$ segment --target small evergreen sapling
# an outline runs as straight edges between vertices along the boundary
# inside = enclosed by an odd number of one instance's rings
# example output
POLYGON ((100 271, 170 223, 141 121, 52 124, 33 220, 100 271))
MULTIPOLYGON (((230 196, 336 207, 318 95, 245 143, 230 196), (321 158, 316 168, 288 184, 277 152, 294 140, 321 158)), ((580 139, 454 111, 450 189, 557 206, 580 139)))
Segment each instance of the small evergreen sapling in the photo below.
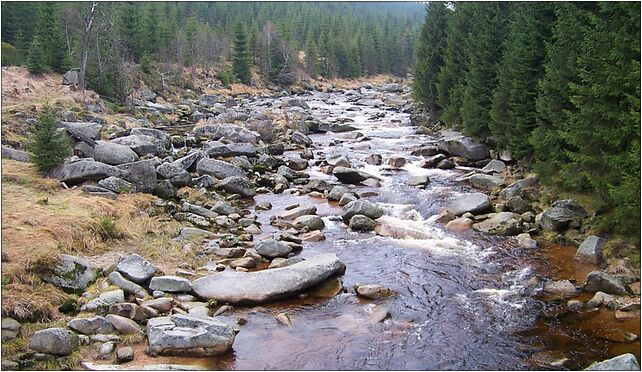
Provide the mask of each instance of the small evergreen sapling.
POLYGON ((69 156, 71 152, 71 148, 69 139, 65 133, 57 130, 55 118, 50 108, 46 106, 43 112, 38 119, 38 126, 33 134, 27 144, 27 149, 37 169, 42 172, 46 172, 63 163, 65 157, 69 156))

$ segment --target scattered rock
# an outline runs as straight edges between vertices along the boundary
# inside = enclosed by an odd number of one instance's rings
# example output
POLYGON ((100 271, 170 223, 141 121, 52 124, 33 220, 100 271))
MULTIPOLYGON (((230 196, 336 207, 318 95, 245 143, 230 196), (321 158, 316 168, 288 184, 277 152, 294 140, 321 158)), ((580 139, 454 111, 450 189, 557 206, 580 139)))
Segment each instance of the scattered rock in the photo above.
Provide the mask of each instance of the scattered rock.
POLYGON ((361 171, 355 169, 338 166, 333 169, 332 173, 340 182, 348 184, 357 184, 370 178, 376 178, 376 177, 365 172, 361 171))
POLYGON ((108 313, 113 314, 137 321, 141 321, 147 319, 147 315, 141 307, 136 304, 132 303, 118 303, 110 306, 108 313))
POLYGON ((7 318, 3 317, 1 320, 1 338, 3 342, 11 340, 18 336, 20 332, 21 324, 17 321, 11 318, 7 318))
POLYGON ((291 326, 291 320, 289 315, 284 313, 279 313, 276 318, 278 322, 287 326, 291 326))
POLYGON ((437 144, 439 149, 445 151, 454 156, 461 156, 471 160, 480 160, 488 157, 489 153, 488 148, 484 145, 476 141, 469 137, 466 137, 457 132, 447 131, 442 131, 442 138, 439 139, 437 144))
POLYGON ((89 284, 93 283, 96 279, 99 271, 92 265, 84 259, 74 256, 64 254, 59 257, 57 262, 51 271, 42 275, 42 280, 55 286, 67 291, 76 292, 85 290, 89 284))
POLYGON ((575 258, 581 260, 594 263, 599 264, 602 258, 602 249, 606 241, 604 239, 594 235, 591 235, 584 240, 578 249, 575 255, 575 258))
POLYGON ((181 354, 186 352, 199 350, 204 355, 218 355, 227 352, 232 346, 235 336, 234 330, 228 325, 215 318, 204 318, 180 314, 150 319, 147 323, 147 333, 149 344, 148 352, 152 355, 165 354, 181 354))
POLYGON ((126 363, 131 361, 134 360, 134 349, 131 347, 122 347, 117 349, 116 354, 116 359, 117 363, 126 363))
POLYGON ((583 290, 589 292, 595 292, 599 291, 611 294, 618 295, 627 295, 628 293, 624 285, 616 278, 610 275, 603 272, 595 271, 591 271, 587 276, 586 282, 583 287, 583 290))
POLYGON ((298 217, 294 220, 293 225, 296 228, 306 228, 310 231, 317 230, 322 230, 325 226, 325 225, 321 217, 314 215, 306 215, 298 217))
POLYGON ((104 317, 119 333, 127 335, 128 334, 144 334, 138 325, 134 320, 121 316, 113 314, 109 314, 104 317))
POLYGON ((256 187, 249 179, 244 176, 231 176, 233 177, 228 177, 219 182, 218 186, 224 190, 229 193, 240 194, 242 197, 249 198, 253 197, 256 193, 256 187))
POLYGON ((286 257, 292 252, 292 248, 288 245, 282 242, 278 241, 274 239, 268 239, 262 241, 255 245, 255 249, 261 256, 266 258, 271 259, 279 257, 286 257))
POLYGON ((506 166, 503 161, 494 159, 481 169, 483 173, 501 173, 505 171, 506 170, 506 166))
POLYGON ((394 295, 395 293, 394 291, 386 287, 379 285, 371 284, 373 285, 360 285, 355 285, 355 290, 358 295, 365 298, 372 299, 382 299, 387 298, 394 295))
POLYGON ((352 230, 357 231, 365 232, 374 230, 377 225, 375 221, 368 217, 363 215, 358 214, 351 217, 349 221, 349 226, 352 230))
POLYGON ((85 318, 75 318, 68 322, 67 326, 71 329, 77 332, 85 335, 106 334, 111 334, 115 332, 114 328, 104 317, 100 316, 85 318))
POLYGON ((503 182, 501 178, 497 176, 488 175, 484 174, 475 174, 469 179, 473 187, 483 190, 488 191, 494 191, 499 190, 503 182))
POLYGON ((29 348, 37 352, 62 356, 69 355, 78 347, 79 343, 78 336, 74 333, 64 328, 48 328, 34 333, 29 344, 29 348))
POLYGON ((524 233, 517 235, 517 241, 520 247, 527 248, 532 249, 537 247, 537 241, 532 239, 529 233, 524 233))
POLYGON ((116 270, 129 280, 133 281, 135 283, 140 284, 150 279, 154 275, 157 270, 155 266, 141 256, 136 254, 132 254, 118 263, 116 270))
POLYGON ((190 292, 192 288, 190 280, 176 276, 170 275, 165 276, 161 276, 153 277, 150 282, 149 288, 152 290, 158 290, 166 292, 190 292))
POLYGON ((472 193, 463 195, 457 198, 454 203, 447 208, 447 210, 456 216, 459 216, 465 213, 471 212, 469 213, 476 214, 483 213, 491 209, 491 204, 488 196, 482 193, 472 193))
POLYGON ((350 203, 343 207, 342 216, 344 222, 348 223, 353 216, 358 215, 362 215, 367 217, 373 220, 380 218, 384 213, 383 209, 365 200, 357 200, 350 203))
POLYGON ((138 298, 145 298, 148 294, 144 288, 137 284, 124 278, 122 274, 117 271, 113 271, 109 276, 109 282, 117 286, 126 292, 134 295, 138 298))
POLYGON ((599 362, 594 363, 589 366, 584 370, 595 371, 623 371, 627 370, 638 371, 640 370, 640 366, 637 361, 636 357, 632 354, 628 353, 627 354, 623 354, 616 357, 599 362))
POLYGON ((501 235, 508 236, 518 234, 523 230, 520 216, 511 212, 501 212, 493 215, 488 219, 482 222, 473 225, 474 230, 494 235, 501 235))

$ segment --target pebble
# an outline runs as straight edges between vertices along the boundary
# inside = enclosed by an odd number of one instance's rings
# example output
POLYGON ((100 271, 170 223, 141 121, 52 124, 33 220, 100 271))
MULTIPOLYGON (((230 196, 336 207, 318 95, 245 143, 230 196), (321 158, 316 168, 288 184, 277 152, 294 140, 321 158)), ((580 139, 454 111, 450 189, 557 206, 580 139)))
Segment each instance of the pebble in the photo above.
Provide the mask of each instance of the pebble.
POLYGON ((279 323, 289 326, 292 324, 291 319, 288 314, 283 313, 279 313, 276 318, 279 323))

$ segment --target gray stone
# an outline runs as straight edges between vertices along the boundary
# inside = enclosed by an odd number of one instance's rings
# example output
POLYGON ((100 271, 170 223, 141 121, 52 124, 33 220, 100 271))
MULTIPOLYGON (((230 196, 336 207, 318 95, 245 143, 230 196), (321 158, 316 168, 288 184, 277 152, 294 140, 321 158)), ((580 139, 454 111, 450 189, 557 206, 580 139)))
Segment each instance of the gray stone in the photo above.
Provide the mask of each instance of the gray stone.
POLYGON ((483 190, 488 191, 494 191, 499 190, 503 182, 501 178, 497 176, 493 176, 484 174, 475 174, 469 179, 473 187, 483 190))
POLYGON ((65 85, 75 85, 79 84, 79 80, 78 71, 74 70, 68 70, 63 76, 63 80, 62 84, 65 85))
POLYGON ((85 160, 75 162, 66 164, 62 166, 58 172, 57 177, 60 181, 64 182, 69 186, 77 185, 78 184, 89 181, 97 181, 111 176, 118 177, 123 177, 128 173, 116 167, 96 161, 85 160))
POLYGON ((219 201, 215 203, 216 204, 212 207, 212 211, 221 215, 228 215, 232 214, 237 213, 237 210, 232 205, 227 202, 223 201, 219 201))
POLYGON ((159 290, 167 292, 190 292, 192 288, 191 282, 187 279, 176 276, 169 275, 167 276, 158 276, 152 278, 149 286, 151 290, 159 290))
POLYGON ((233 124, 207 124, 202 126, 194 128, 194 134, 198 137, 207 137, 216 140, 223 138, 236 143, 250 143, 257 144, 261 136, 257 133, 233 124))
POLYGON ((135 188, 133 184, 123 179, 116 177, 109 177, 98 182, 99 186, 116 193, 131 193, 135 191, 135 188))
POLYGON ((591 271, 587 276, 586 282, 584 283, 583 290, 589 292, 595 292, 599 291, 615 295, 627 295, 628 293, 625 286, 616 278, 606 273, 597 271, 591 271))
POLYGON ((212 238, 216 235, 210 231, 205 230, 192 227, 183 227, 180 232, 176 239, 177 241, 188 240, 200 239, 207 238, 212 238))
POLYGON ((62 254, 58 259, 56 264, 49 273, 42 275, 42 280, 55 286, 67 291, 77 292, 85 290, 89 284, 93 283, 96 279, 99 271, 92 264, 81 258, 62 254))
POLYGON ((223 179, 229 177, 236 176, 241 177, 245 177, 245 173, 239 168, 233 165, 223 161, 208 158, 204 158, 198 162, 196 169, 199 175, 210 175, 218 179, 223 179))
POLYGON ((165 145, 163 141, 155 137, 148 135, 131 135, 113 139, 111 142, 129 147, 139 156, 148 155, 146 154, 158 155, 162 153, 165 149, 165 145))
POLYGON ((78 143, 75 147, 76 150, 80 152, 86 157, 91 157, 97 161, 111 165, 118 165, 131 162, 138 161, 139 157, 130 147, 111 142, 109 142, 98 140, 93 147, 83 142, 78 143))
POLYGON ((466 137, 456 132, 442 131, 442 138, 439 139, 437 144, 440 150, 445 151, 454 156, 461 156, 471 160, 480 160, 488 157, 489 153, 488 148, 484 145, 476 141, 469 137, 466 137))
POLYGON ((325 225, 321 217, 314 215, 306 215, 298 217, 294 220, 293 225, 296 228, 306 228, 310 231, 315 230, 322 230, 325 226, 325 225))
POLYGON ((15 149, 12 148, 4 145, 2 145, 1 154, 2 158, 6 158, 22 162, 31 162, 31 160, 30 156, 27 152, 15 149))
POLYGON ((515 235, 523 231, 523 229, 520 216, 511 212, 501 212, 495 214, 483 222, 477 223, 472 226, 474 230, 494 235, 502 235, 506 236, 515 235))
POLYGON ((178 221, 187 221, 191 223, 195 226, 201 228, 207 228, 211 226, 210 221, 204 217, 193 213, 178 212, 174 214, 174 218, 178 221))
POLYGON ((428 185, 430 181, 429 176, 425 175, 421 175, 423 176, 414 176, 409 179, 407 184, 410 186, 423 186, 428 185))
POLYGON ((112 284, 117 286, 126 292, 134 295, 138 298, 145 298, 148 294, 144 288, 137 284, 124 278, 119 271, 113 271, 109 276, 109 280, 112 284))
POLYGON ((268 239, 260 242, 255 245, 255 249, 261 256, 266 258, 271 259, 279 257, 286 257, 292 252, 292 248, 288 245, 280 241, 273 239, 268 239))
POLYGON ((523 189, 531 187, 536 185, 539 181, 537 177, 528 177, 530 178, 523 179, 515 182, 507 187, 501 191, 500 196, 505 199, 508 199, 514 196, 518 196, 523 189))
POLYGON ((156 168, 158 160, 156 159, 150 159, 148 160, 144 160, 118 165, 118 168, 126 171, 126 175, 123 178, 134 185, 137 192, 153 193, 157 184, 157 175, 156 168))
POLYGON ((356 184, 366 180, 370 178, 376 178, 376 177, 365 172, 361 171, 355 169, 338 166, 333 169, 333 174, 340 182, 350 184, 356 184))
POLYGON ((541 218, 539 221, 540 226, 545 230, 562 231, 566 229, 570 226, 579 226, 581 219, 586 217, 586 212, 582 212, 562 206, 554 206, 546 210, 541 214, 541 218))
POLYGON ((517 236, 517 241, 519 246, 532 249, 537 247, 537 241, 532 239, 529 233, 523 233, 518 235, 517 236))
POLYGON ((358 214, 351 217, 349 221, 349 226, 352 230, 365 232, 366 231, 370 231, 374 230, 376 226, 376 222, 370 218, 363 215, 358 214))
POLYGON ((125 367, 117 365, 108 365, 104 364, 102 365, 84 361, 80 363, 85 370, 96 371, 129 371, 127 370, 136 371, 142 370, 145 371, 203 371, 207 370, 206 368, 191 364, 186 365, 178 364, 147 364, 142 366, 140 365, 125 367))
POLYGON ((115 330, 111 324, 102 316, 95 316, 97 317, 85 318, 76 318, 69 321, 67 325, 69 328, 75 331, 86 335, 105 334, 111 334, 115 332, 115 330))
POLYGON ((148 352, 153 355, 172 353, 182 354, 189 351, 202 350, 204 355, 218 355, 227 352, 232 346, 235 336, 234 330, 228 325, 215 318, 204 318, 180 314, 176 314, 169 317, 162 317, 151 319, 147 322, 147 332, 149 344, 148 352))
POLYGON ((311 138, 305 134, 300 131, 294 131, 290 138, 290 141, 295 144, 303 145, 303 146, 307 147, 311 146, 313 142, 311 138))
POLYGON ((303 99, 299 98, 286 98, 282 100, 282 106, 287 108, 288 107, 299 107, 308 110, 311 108, 309 106, 303 99))
POLYGON ((365 200, 357 200, 350 203, 343 207, 342 216, 345 223, 348 223, 353 216, 358 215, 362 215, 374 220, 383 216, 384 212, 381 208, 365 200))
POLYGON ((48 328, 34 333, 29 344, 29 348, 37 352, 62 356, 69 355, 78 347, 79 343, 78 336, 74 333, 64 328, 48 328))
POLYGON ((329 200, 339 201, 343 195, 350 192, 350 191, 351 190, 344 186, 334 186, 328 195, 327 198, 329 200))
POLYGON ((569 297, 575 295, 578 291, 576 287, 573 283, 568 280, 562 280, 558 281, 548 282, 544 287, 544 291, 561 297, 569 297))
POLYGON ((586 305, 588 309, 591 309, 596 308, 602 305, 607 305, 610 303, 615 301, 614 297, 606 293, 599 291, 597 291, 591 300, 588 301, 586 305))
POLYGON ((529 211, 531 207, 522 197, 518 196, 513 196, 506 201, 506 206, 512 211, 519 214, 522 214, 529 211))
POLYGON ((317 210, 316 206, 311 205, 302 206, 298 207, 288 210, 280 215, 279 217, 286 220, 293 220, 301 216, 308 215, 312 215, 316 214, 317 210))
POLYGON ((7 318, 3 317, 1 321, 1 338, 3 342, 11 340, 18 336, 20 331, 21 325, 19 322, 11 318, 7 318))
POLYGON ((297 294, 317 284, 334 275, 345 272, 345 265, 333 254, 323 254, 309 258, 302 262, 281 268, 245 273, 228 271, 221 272, 214 275, 201 278, 193 283, 193 289, 201 297, 205 299, 231 303, 261 303, 284 298, 297 294))
POLYGON ((272 269, 286 267, 294 264, 299 263, 304 261, 304 259, 300 257, 294 257, 290 258, 277 258, 273 259, 268 268, 268 269, 272 269))
POLYGON ((501 173, 505 171, 506 170, 506 166, 503 161, 499 160, 493 159, 487 165, 482 168, 482 172, 489 173, 501 173))
POLYGON ((102 293, 96 298, 92 300, 81 306, 81 311, 87 312, 100 313, 106 313, 112 304, 117 303, 124 302, 124 292, 121 288, 117 290, 115 290, 102 293))
POLYGON ((138 322, 147 319, 147 316, 145 312, 141 307, 136 304, 132 303, 118 303, 110 306, 108 313, 116 315, 130 319, 138 322))
POLYGON ((329 132, 340 133, 354 131, 358 129, 358 128, 352 126, 347 124, 333 123, 319 123, 317 130, 320 132, 329 132))
POLYGON ((121 347, 116 350, 116 361, 119 363, 126 363, 133 360, 134 358, 134 349, 131 347, 121 347))
POLYGON ((640 367, 635 356, 635 355, 629 353, 623 354, 616 357, 599 362, 594 363, 589 366, 584 370, 595 371, 639 371, 640 367))
POLYGON ((606 242, 603 238, 593 235, 591 235, 584 240, 576 252, 575 257, 577 259, 599 264, 602 258, 602 248, 606 242))
POLYGON ((355 286, 355 290, 358 296, 370 299, 382 299, 387 298, 395 294, 395 292, 389 288, 379 285, 374 284, 368 285, 363 285, 357 284, 355 286))
POLYGON ((136 254, 132 254, 118 263, 116 270, 122 274, 126 278, 138 284, 145 282, 153 276, 157 270, 155 266, 141 256, 136 254))
POLYGON ((60 122, 59 127, 64 129, 73 137, 78 140, 86 142, 92 144, 100 135, 102 129, 102 125, 97 123, 89 122, 60 122))
POLYGON ((186 202, 182 202, 184 203, 180 206, 182 211, 191 213, 207 218, 216 218, 219 214, 215 211, 210 210, 204 207, 193 204, 188 203, 186 202))
POLYGON ((482 193, 472 193, 463 195, 457 198, 454 203, 447 208, 453 215, 459 216, 465 213, 469 212, 475 214, 483 213, 491 209, 491 204, 488 196, 482 193))
POLYGON ((218 183, 218 187, 224 190, 229 193, 240 194, 244 198, 252 198, 256 193, 256 187, 253 182, 244 176, 232 176, 226 178, 222 180, 218 183))
POLYGON ((170 180, 160 180, 156 185, 154 189, 153 194, 163 199, 167 200, 176 199, 176 189, 170 180))
POLYGON ((358 200, 358 199, 355 194, 351 193, 346 193, 345 192, 339 201, 339 206, 344 206, 350 203, 351 202, 358 200))

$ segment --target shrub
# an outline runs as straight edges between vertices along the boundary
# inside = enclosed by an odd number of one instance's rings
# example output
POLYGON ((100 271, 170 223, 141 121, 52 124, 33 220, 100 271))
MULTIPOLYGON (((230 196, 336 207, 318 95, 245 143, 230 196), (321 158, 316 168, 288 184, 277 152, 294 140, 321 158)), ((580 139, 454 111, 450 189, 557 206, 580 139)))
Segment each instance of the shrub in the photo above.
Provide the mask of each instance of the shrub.
POLYGON ((46 107, 38 119, 38 126, 27 143, 27 149, 37 169, 42 172, 46 172, 63 163, 65 157, 69 156, 71 152, 71 148, 69 139, 63 131, 57 131, 56 121, 50 107, 46 107))
POLYGON ((1 44, 1 62, 2 66, 21 65, 23 62, 23 57, 20 51, 10 44, 3 42, 1 44))
POLYGON ((235 77, 232 71, 228 68, 227 68, 223 70, 219 72, 218 72, 216 76, 218 80, 222 81, 221 82, 224 86, 228 86, 235 81, 235 77))
POLYGON ((118 239, 122 238, 122 234, 119 228, 113 219, 109 217, 102 217, 98 223, 98 230, 97 228, 99 234, 103 240, 118 239))

